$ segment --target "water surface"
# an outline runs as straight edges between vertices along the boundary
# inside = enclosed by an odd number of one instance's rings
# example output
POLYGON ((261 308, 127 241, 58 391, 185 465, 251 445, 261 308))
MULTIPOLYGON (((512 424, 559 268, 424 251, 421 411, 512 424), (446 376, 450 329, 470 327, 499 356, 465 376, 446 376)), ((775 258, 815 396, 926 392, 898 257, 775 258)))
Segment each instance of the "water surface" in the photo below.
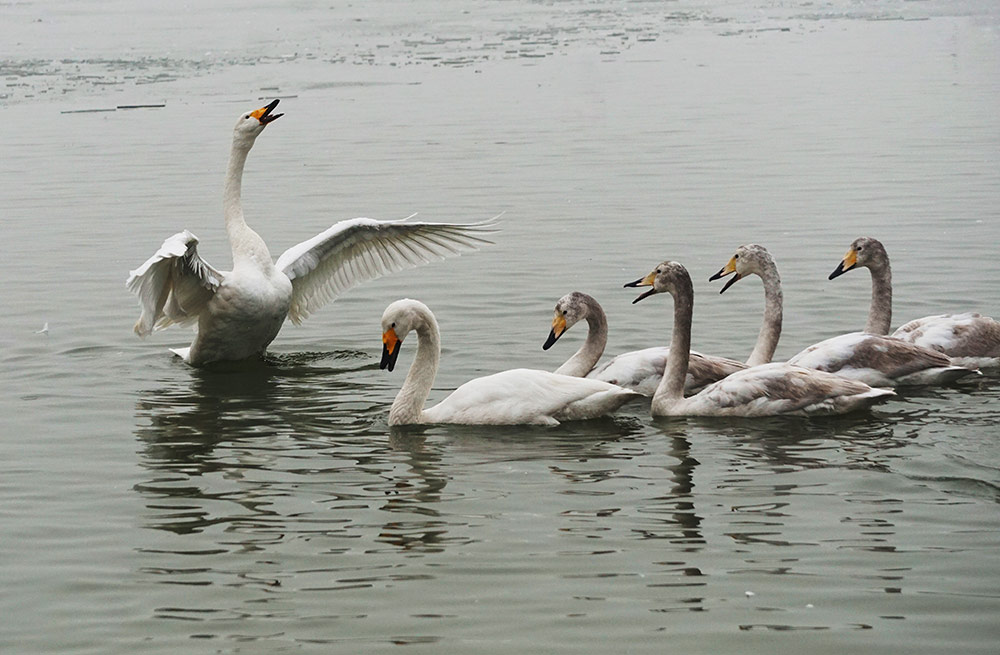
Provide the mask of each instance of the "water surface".
POLYGON ((686 264, 696 283, 694 346, 704 352, 746 358, 763 308, 759 281, 745 280, 722 296, 707 280, 742 242, 762 243, 776 256, 784 281, 786 312, 778 358, 864 324, 870 283, 864 271, 826 280, 855 236, 879 236, 893 257, 896 324, 931 313, 969 309, 1000 314, 995 253, 1000 233, 1000 14, 988 2, 593 2, 307 3, 295 8, 237 3, 179 11, 151 3, 8 3, 1 6, 0 206, 3 210, 0 424, 0 647, 5 653, 266 652, 664 652, 994 652, 1000 603, 1000 454, 995 377, 909 393, 869 414, 823 420, 652 420, 639 402, 607 420, 551 428, 389 430, 386 413, 414 352, 405 344, 396 373, 378 371, 379 317, 387 304, 406 295, 428 303, 441 323, 444 352, 432 402, 469 378, 514 366, 554 369, 584 337, 579 327, 543 353, 554 301, 574 288, 596 295, 611 316, 609 354, 668 341, 670 303, 657 298, 632 307, 635 291, 620 288, 667 257, 686 264), (341 219, 361 216, 471 222, 505 212, 496 245, 476 254, 368 283, 278 336, 266 365, 228 371, 193 371, 168 354, 191 337, 177 328, 140 341, 130 332, 138 310, 123 281, 169 235, 185 227, 200 236, 202 255, 221 269, 230 265, 219 200, 233 122, 275 96, 286 115, 259 138, 247 165, 243 196, 248 220, 278 253, 341 219))

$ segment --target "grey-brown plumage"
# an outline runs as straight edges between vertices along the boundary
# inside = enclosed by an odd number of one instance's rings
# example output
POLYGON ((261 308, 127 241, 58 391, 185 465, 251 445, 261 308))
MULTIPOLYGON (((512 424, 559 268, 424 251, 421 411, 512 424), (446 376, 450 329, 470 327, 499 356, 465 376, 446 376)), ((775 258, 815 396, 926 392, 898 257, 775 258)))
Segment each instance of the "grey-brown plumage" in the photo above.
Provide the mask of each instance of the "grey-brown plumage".
MULTIPOLYGON (((946 355, 957 365, 986 368, 1000 367, 1000 322, 975 312, 933 315, 913 320, 898 328, 891 336, 946 355)), ((872 281, 872 299, 865 331, 875 334, 888 335, 891 329, 892 305, 892 278, 890 260, 881 241, 871 237, 861 237, 854 240, 841 262, 831 274, 830 280, 857 267, 869 268, 872 281)))

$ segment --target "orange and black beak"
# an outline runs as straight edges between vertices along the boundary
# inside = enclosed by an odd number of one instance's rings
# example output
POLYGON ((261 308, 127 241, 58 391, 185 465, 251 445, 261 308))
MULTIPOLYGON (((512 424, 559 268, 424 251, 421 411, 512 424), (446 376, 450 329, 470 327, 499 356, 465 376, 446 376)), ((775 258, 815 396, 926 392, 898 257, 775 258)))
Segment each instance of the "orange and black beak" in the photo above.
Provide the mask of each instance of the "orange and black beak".
MULTIPOLYGON (((650 273, 646 276, 637 280, 623 285, 624 288, 647 286, 653 286, 656 275, 655 271, 650 273)), ((657 293, 658 292, 654 288, 642 294, 632 301, 633 305, 648 297, 657 293)))
POLYGON ((854 268, 857 264, 857 253, 852 247, 846 254, 835 270, 827 278, 831 280, 841 275, 854 268))
POLYGON ((384 332, 382 337, 383 347, 380 369, 387 369, 391 372, 394 368, 400 349, 401 340, 397 336, 394 329, 390 328, 384 332))
POLYGON ((278 104, 280 99, 276 99, 267 105, 251 113, 251 116, 258 119, 262 125, 266 125, 284 115, 280 113, 276 114, 271 113, 278 104))
POLYGON ((565 332, 566 326, 566 322, 565 317, 557 313, 554 317, 552 323, 552 328, 546 341, 543 345, 543 350, 548 350, 561 336, 565 332))
POLYGON ((737 272, 735 264, 736 258, 734 255, 729 261, 721 270, 709 278, 709 281, 713 281, 724 277, 731 274, 735 275, 728 281, 721 290, 720 294, 724 293, 725 291, 742 278, 742 275, 737 272))

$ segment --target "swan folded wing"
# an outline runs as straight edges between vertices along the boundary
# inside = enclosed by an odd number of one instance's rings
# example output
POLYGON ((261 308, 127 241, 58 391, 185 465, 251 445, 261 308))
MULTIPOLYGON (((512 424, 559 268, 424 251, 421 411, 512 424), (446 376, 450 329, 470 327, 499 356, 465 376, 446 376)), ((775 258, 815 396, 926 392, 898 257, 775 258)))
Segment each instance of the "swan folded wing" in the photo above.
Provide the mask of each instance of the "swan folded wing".
POLYGON ((366 218, 358 218, 339 222, 320 234, 285 251, 276 261, 276 268, 286 274, 292 282, 293 292, 289 316, 293 323, 298 324, 316 310, 356 285, 388 274, 479 249, 483 245, 493 244, 484 236, 496 231, 497 219, 468 224, 452 224, 398 221, 378 221, 366 218))
POLYGON ((929 316, 911 321, 898 328, 892 336, 917 345, 935 350, 951 357, 1000 357, 1000 323, 993 319, 974 312, 929 316))
POLYGON ((555 425, 562 420, 578 420, 598 417, 611 412, 639 394, 601 381, 574 377, 531 369, 512 369, 469 381, 462 385, 440 403, 423 412, 424 419, 433 423, 489 424, 499 425, 522 424, 555 425))
MULTIPOLYGON (((866 384, 820 371, 805 369, 783 363, 771 363, 738 371, 705 389, 697 398, 711 401, 711 405, 745 415, 762 415, 785 414, 819 407, 826 403, 865 395, 873 390, 866 384)), ((889 395, 882 392, 876 395, 889 395)))
POLYGON ((174 323, 185 324, 194 322, 206 304, 213 296, 222 282, 223 275, 202 259, 197 251, 198 238, 186 230, 166 239, 156 253, 138 268, 131 272, 126 284, 128 289, 139 296, 141 315, 134 328, 137 335, 144 336, 174 323))
POLYGON ((733 373, 747 368, 746 364, 728 358, 704 355, 692 350, 689 357, 689 366, 686 386, 691 389, 696 389, 729 376, 733 373))
POLYGON ((789 360, 790 364, 836 373, 844 369, 870 369, 881 372, 889 379, 893 380, 929 369, 952 367, 951 360, 943 354, 895 338, 865 333, 852 333, 832 338, 809 347, 789 360))

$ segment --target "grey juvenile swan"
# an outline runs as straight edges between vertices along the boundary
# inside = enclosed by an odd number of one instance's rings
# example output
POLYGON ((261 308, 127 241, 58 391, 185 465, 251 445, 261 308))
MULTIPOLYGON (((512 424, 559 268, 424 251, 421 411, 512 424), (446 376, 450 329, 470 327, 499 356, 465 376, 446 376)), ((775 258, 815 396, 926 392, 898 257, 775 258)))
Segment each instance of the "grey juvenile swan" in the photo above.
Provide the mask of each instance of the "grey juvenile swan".
POLYGON ((651 286, 651 290, 639 296, 633 303, 658 293, 670 293, 674 299, 673 329, 668 362, 662 379, 652 399, 651 410, 653 416, 712 416, 751 417, 781 415, 839 414, 867 408, 894 395, 891 390, 873 388, 863 383, 821 371, 780 363, 761 364, 738 371, 706 387, 695 395, 684 397, 684 380, 688 365, 694 295, 690 277, 683 265, 665 260, 645 277, 624 285, 628 287, 651 286))
MULTIPOLYGON (((899 327, 891 336, 946 354, 957 364, 987 368, 1000 368, 1000 322, 975 312, 934 315, 913 320, 899 327)), ((882 243, 873 237, 860 237, 854 241, 838 266, 829 276, 831 280, 850 270, 860 267, 869 268, 872 282, 872 297, 865 331, 876 334, 889 334, 891 327, 892 301, 892 284, 889 258, 882 243)))
MULTIPOLYGON (((546 351, 567 331, 582 319, 588 322, 588 332, 585 342, 555 373, 601 380, 635 390, 647 396, 652 396, 662 378, 670 347, 660 346, 622 353, 602 365, 597 364, 604 351, 608 335, 608 325, 605 312, 596 299, 582 292, 571 292, 560 299, 555 306, 551 330, 543 347, 546 351)), ((731 359, 705 355, 692 351, 685 382, 685 390, 693 391, 746 367, 741 363, 731 359)))
MULTIPOLYGON (((954 365, 949 358, 937 352, 888 336, 857 332, 834 337, 810 346, 789 360, 790 364, 830 372, 861 381, 873 386, 886 387, 943 383, 977 372, 973 369, 954 365)), ((770 361, 780 336, 782 317, 782 298, 780 278, 773 258, 764 247, 754 244, 740 246, 726 265, 712 279, 734 274, 722 291, 747 275, 756 274, 763 280, 765 292, 765 316, 758 340, 750 361, 757 363, 770 361)))

